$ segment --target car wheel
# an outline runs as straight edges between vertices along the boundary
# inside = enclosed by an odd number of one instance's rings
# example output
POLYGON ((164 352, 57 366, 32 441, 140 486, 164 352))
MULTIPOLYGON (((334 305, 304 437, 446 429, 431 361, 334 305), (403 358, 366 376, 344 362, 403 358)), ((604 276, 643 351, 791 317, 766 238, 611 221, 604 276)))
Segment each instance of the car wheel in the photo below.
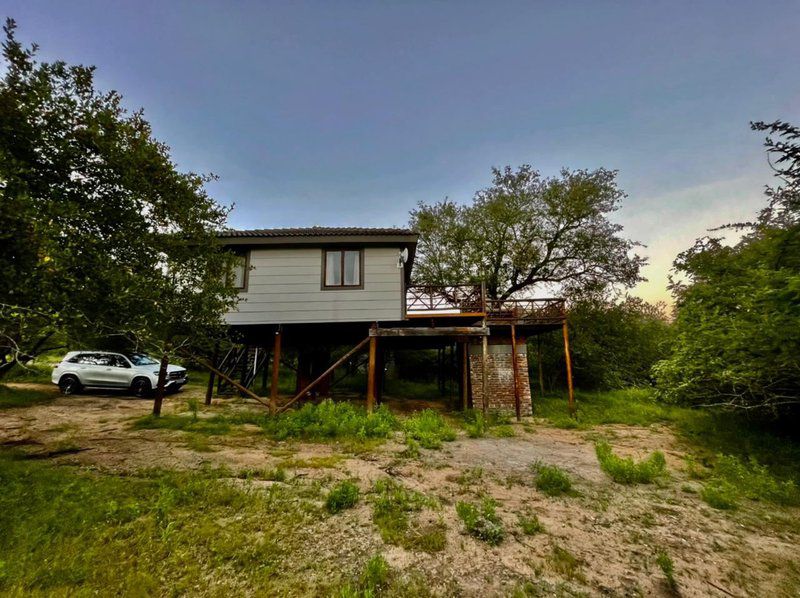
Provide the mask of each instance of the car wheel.
POLYGON ((131 389, 134 395, 140 398, 143 398, 150 394, 152 388, 151 384, 149 380, 145 378, 137 378, 132 382, 131 389))
POLYGON ((80 381, 76 376, 70 375, 66 375, 61 378, 58 385, 60 390, 62 394, 66 396, 74 394, 80 391, 81 387, 80 381))

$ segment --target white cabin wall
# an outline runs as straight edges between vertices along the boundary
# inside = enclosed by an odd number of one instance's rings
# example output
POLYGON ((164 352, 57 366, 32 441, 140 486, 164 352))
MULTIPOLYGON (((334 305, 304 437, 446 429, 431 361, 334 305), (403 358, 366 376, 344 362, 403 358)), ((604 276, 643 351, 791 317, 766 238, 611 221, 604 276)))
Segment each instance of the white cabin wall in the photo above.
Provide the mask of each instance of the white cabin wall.
POLYGON ((239 294, 242 299, 235 311, 226 315, 226 322, 231 325, 250 324, 283 324, 296 323, 389 321, 402 319, 403 283, 403 270, 397 267, 399 248, 385 247, 364 247, 363 289, 322 290, 322 248, 264 248, 251 250, 247 289, 239 294))

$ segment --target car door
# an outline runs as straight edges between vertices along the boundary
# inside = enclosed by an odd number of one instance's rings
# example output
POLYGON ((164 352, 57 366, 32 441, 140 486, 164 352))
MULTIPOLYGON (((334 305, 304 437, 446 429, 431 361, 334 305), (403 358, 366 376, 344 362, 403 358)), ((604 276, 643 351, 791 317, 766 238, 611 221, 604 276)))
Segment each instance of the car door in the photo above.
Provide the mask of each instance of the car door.
POLYGON ((92 386, 97 386, 103 384, 106 365, 105 364, 107 360, 100 354, 96 353, 85 353, 80 356, 79 364, 79 374, 83 383, 92 386))
POLYGON ((111 365, 109 369, 107 378, 110 386, 126 388, 130 386, 132 375, 132 367, 126 358, 121 355, 111 355, 111 365))
POLYGON ((91 384, 98 386, 109 387, 118 386, 115 382, 115 370, 116 356, 112 354, 102 353, 97 353, 92 355, 92 365, 90 366, 91 378, 91 384))

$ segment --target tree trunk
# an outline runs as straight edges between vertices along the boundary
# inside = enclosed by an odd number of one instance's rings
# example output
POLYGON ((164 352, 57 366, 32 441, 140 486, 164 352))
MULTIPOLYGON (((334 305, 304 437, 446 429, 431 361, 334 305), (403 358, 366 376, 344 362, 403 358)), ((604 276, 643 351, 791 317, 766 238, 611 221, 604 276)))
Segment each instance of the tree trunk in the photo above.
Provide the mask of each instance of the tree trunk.
POLYGON ((153 408, 153 416, 161 416, 161 409, 165 392, 165 386, 167 373, 167 369, 169 362, 169 356, 166 347, 161 359, 155 396, 153 408))
POLYGON ((38 354, 43 345, 52 337, 54 333, 50 332, 41 337, 31 349, 31 350, 20 355, 20 360, 14 359, 10 361, 6 361, 0 365, 0 382, 6 374, 16 365, 20 362, 24 364, 34 359, 38 354))

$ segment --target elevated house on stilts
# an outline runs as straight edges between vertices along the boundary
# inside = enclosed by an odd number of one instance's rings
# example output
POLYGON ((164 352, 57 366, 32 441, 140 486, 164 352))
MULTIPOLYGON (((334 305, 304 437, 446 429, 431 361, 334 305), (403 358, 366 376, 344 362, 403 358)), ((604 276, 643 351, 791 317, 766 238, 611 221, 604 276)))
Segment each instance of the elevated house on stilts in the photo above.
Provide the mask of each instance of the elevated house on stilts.
MULTIPOLYGON (((309 396, 327 396, 338 369, 344 369, 356 355, 367 354, 367 408, 371 410, 380 397, 386 352, 400 349, 449 347, 458 369, 459 406, 515 414, 518 418, 532 413, 531 388, 528 375, 527 338, 550 331, 562 330, 568 375, 570 409, 573 405, 569 350, 563 299, 489 299, 482 284, 435 286, 410 284, 418 235, 410 230, 391 228, 312 228, 231 230, 220 233, 220 241, 240 257, 234 277, 242 301, 226 318, 239 343, 215 359, 212 370, 218 374, 217 384, 232 383, 241 391, 250 388, 257 380, 270 389, 268 405, 277 412, 309 396), (288 349, 297 355, 295 391, 291 397, 278 397, 281 357, 288 349), (350 346, 350 350, 334 361, 330 347, 350 346)), ((206 400, 210 400, 215 382, 212 372, 206 400)))

